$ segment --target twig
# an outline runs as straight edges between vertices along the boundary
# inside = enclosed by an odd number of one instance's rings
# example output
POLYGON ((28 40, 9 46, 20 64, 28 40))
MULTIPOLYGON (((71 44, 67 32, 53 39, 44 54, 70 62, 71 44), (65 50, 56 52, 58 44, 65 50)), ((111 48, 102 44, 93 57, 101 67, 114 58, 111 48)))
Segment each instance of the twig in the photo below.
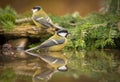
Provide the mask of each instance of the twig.
POLYGON ((32 21, 31 17, 28 17, 28 18, 16 19, 15 22, 17 24, 28 22, 32 22, 32 21))

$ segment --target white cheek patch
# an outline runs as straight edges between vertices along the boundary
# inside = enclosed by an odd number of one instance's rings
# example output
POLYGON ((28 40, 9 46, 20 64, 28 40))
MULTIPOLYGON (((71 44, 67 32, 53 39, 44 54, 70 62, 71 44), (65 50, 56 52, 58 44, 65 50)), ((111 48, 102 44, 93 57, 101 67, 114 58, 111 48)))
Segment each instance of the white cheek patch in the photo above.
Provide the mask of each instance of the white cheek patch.
POLYGON ((66 33, 59 33, 60 36, 64 36, 64 37, 68 34, 66 33))
POLYGON ((68 68, 66 66, 62 66, 57 69, 61 70, 66 70, 68 68))
POLYGON ((32 9, 32 12, 34 13, 39 10, 35 9, 32 9))

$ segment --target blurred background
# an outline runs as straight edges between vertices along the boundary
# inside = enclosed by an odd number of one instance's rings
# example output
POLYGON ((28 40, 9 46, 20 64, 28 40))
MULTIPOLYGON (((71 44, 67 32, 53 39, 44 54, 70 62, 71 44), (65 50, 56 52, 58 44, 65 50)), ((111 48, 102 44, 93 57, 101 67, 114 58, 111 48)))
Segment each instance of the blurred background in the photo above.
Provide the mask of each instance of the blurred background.
POLYGON ((0 7, 4 8, 5 7, 8 5, 9 5, 15 9, 18 13, 21 13, 30 12, 32 7, 38 5, 42 7, 47 13, 50 13, 54 15, 64 15, 68 13, 75 13, 73 12, 77 11, 79 12, 81 16, 85 16, 92 12, 97 12, 99 11, 101 7, 101 3, 102 3, 106 0, 51 0, 53 1, 49 0, 0 0, 0 7))

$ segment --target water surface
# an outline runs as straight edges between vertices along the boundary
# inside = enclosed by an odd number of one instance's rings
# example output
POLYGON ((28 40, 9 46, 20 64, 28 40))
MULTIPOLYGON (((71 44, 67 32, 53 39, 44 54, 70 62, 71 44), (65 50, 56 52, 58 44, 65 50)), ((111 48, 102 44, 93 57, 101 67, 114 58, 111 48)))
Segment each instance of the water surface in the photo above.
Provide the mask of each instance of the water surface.
POLYGON ((82 51, 76 52, 72 51, 60 52, 39 53, 32 54, 35 56, 31 56, 30 54, 24 54, 28 56, 26 56, 23 58, 16 58, 11 60, 8 58, 0 58, 1 59, 0 64, 0 82, 120 82, 120 55, 120 51, 116 50, 108 50, 104 51, 82 51))

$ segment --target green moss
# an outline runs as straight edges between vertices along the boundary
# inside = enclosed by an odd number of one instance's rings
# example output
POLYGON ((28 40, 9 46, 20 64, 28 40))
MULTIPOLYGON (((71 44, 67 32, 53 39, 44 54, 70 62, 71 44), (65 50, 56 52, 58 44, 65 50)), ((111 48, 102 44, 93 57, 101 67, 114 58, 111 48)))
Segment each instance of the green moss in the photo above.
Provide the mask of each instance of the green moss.
POLYGON ((15 24, 15 20, 17 13, 16 15, 16 11, 9 6, 6 7, 2 9, 1 7, 0 10, 0 23, 4 28, 5 30, 9 31, 11 28, 12 30, 15 24))

